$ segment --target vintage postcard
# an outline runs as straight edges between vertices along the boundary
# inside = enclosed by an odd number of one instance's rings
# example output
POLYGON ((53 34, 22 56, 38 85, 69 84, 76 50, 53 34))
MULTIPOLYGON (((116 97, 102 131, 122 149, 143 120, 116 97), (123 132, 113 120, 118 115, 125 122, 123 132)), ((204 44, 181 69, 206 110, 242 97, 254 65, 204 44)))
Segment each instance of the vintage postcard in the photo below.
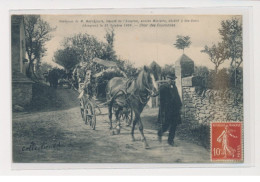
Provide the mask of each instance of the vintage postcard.
POLYGON ((170 164, 181 163, 185 164, 218 163, 244 163, 244 112, 243 81, 244 23, 242 14, 190 14, 184 15, 164 14, 31 14, 10 14, 11 34, 12 95, 12 163, 151 163, 170 164))

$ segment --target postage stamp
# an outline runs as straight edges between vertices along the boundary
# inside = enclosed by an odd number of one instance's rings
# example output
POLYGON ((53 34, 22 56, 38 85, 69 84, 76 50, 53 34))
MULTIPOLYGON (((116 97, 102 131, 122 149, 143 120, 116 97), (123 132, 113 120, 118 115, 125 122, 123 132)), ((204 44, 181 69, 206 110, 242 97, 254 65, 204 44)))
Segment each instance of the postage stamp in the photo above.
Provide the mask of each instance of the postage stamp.
POLYGON ((243 146, 242 141, 242 123, 240 122, 212 122, 211 125, 211 160, 214 161, 235 161, 242 162, 243 160, 243 154, 242 150, 243 146))

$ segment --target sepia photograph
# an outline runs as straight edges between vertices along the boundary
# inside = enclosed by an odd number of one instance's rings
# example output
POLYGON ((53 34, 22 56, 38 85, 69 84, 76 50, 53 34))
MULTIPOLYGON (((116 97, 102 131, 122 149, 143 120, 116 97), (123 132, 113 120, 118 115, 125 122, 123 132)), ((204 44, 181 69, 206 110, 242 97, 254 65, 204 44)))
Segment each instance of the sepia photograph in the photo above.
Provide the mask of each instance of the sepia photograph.
POLYGON ((164 164, 239 163, 244 164, 244 131, 243 62, 243 14, 166 15, 156 14, 151 15, 101 14, 10 14, 11 44, 12 126, 12 163, 157 163, 164 164))

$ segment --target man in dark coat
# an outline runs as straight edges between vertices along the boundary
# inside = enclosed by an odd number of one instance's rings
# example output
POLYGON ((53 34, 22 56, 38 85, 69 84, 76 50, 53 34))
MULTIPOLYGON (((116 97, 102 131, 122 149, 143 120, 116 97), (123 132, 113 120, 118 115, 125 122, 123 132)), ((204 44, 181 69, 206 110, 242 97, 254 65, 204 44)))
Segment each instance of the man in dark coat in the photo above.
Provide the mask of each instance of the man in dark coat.
POLYGON ((168 74, 167 77, 167 82, 162 84, 160 87, 159 91, 160 95, 160 106, 159 110, 158 119, 160 126, 158 133, 158 139, 161 143, 161 140, 163 133, 167 131, 169 128, 168 144, 172 146, 173 146, 174 142, 175 133, 177 125, 181 123, 181 119, 180 112, 182 104, 181 101, 175 82, 176 77, 175 74, 168 74))

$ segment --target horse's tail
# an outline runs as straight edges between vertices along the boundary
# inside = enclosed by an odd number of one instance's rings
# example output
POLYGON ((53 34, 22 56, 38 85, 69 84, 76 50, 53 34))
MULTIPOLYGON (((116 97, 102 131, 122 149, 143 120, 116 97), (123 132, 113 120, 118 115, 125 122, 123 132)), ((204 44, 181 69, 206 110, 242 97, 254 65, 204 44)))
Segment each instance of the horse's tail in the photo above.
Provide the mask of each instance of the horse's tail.
POLYGON ((113 95, 111 89, 112 88, 111 85, 111 79, 107 84, 106 88, 105 88, 107 103, 108 105, 112 103, 115 98, 115 95, 117 94, 113 95))

